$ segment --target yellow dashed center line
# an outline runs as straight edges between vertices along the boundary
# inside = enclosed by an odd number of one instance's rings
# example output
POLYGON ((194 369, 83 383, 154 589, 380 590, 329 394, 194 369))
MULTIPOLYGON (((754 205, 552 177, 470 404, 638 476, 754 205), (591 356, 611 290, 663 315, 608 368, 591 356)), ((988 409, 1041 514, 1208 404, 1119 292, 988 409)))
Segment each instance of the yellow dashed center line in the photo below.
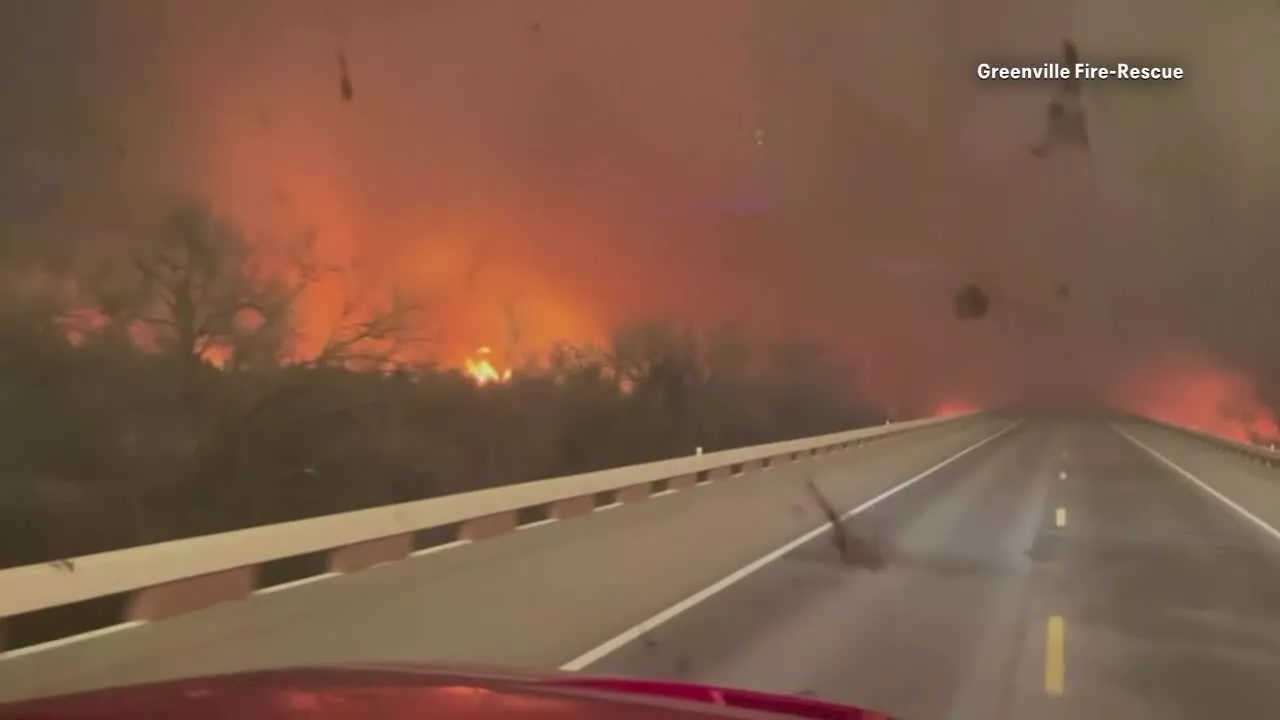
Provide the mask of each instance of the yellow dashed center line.
POLYGON ((1065 527, 1066 523, 1066 509, 1063 507, 1058 507, 1055 512, 1055 525, 1059 528, 1065 527))
POLYGON ((1065 622, 1061 616, 1053 616, 1048 619, 1046 630, 1046 641, 1044 675, 1044 688, 1047 695, 1054 696, 1059 696, 1063 694, 1065 685, 1065 622))

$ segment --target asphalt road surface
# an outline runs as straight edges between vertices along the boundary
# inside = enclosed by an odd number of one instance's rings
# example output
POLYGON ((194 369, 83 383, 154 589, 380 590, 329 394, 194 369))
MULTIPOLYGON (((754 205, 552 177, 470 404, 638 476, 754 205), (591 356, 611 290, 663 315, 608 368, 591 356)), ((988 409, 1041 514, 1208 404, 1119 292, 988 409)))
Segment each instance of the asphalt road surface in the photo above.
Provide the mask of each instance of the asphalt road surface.
POLYGON ((431 549, 408 561, 268 589, 243 601, 221 604, 176 617, 0 657, 0 700, 189 676, 301 664, 397 661, 467 663, 552 667, 814 529, 820 519, 801 481, 813 477, 840 509, 854 507, 1012 427, 1006 418, 982 418, 881 439, 856 449, 717 480, 696 488, 611 507, 562 522, 540 523, 481 542, 431 549))
POLYGON ((818 537, 586 667, 591 673, 665 677, 821 697, 880 709, 913 720, 944 718, 1140 718, 1275 717, 1280 708, 1280 543, 1103 423, 1043 420, 1026 424, 852 518, 851 528, 885 534, 897 559, 877 574, 843 566, 828 536, 818 537))

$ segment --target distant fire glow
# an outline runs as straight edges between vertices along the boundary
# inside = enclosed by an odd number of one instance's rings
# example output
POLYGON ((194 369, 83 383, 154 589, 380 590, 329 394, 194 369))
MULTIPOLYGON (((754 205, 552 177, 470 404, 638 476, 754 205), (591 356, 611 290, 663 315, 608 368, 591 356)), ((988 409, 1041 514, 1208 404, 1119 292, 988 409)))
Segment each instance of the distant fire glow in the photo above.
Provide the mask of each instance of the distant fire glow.
POLYGON ((476 357, 467 359, 464 364, 464 372, 479 385, 485 385, 498 382, 505 382, 511 378, 511 370, 507 369, 500 372, 495 368, 489 358, 491 354, 491 348, 486 346, 479 348, 476 352, 476 357))
POLYGON ((1145 372, 1142 378, 1124 392, 1123 405, 1151 418, 1246 442, 1269 443, 1280 439, 1280 433, 1275 416, 1258 398, 1255 383, 1246 376, 1209 366, 1207 362, 1185 359, 1177 361, 1167 361, 1158 370, 1145 372))
POLYGON ((931 413, 931 417, 937 417, 970 413, 979 411, 976 405, 966 401, 957 399, 950 399, 938 404, 931 413))

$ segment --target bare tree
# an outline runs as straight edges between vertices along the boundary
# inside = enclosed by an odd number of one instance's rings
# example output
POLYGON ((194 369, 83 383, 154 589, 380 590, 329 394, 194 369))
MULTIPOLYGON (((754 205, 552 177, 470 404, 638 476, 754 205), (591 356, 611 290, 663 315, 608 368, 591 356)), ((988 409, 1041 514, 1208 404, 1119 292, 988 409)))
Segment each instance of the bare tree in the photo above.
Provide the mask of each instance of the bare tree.
POLYGON ((394 370, 418 359, 416 355, 435 338, 426 328, 427 319, 425 303, 403 291, 393 289, 385 299, 376 299, 363 292, 353 293, 344 300, 340 314, 321 348, 309 364, 315 367, 342 367, 355 370, 394 370))
POLYGON ((518 365, 523 368, 531 364, 525 353, 525 325, 522 317, 518 310, 514 299, 508 298, 503 305, 504 318, 506 327, 507 343, 504 362, 507 368, 515 369, 518 365))
POLYGON ((257 265, 254 250, 243 233, 202 206, 189 206, 172 216, 157 241, 141 245, 131 256, 129 267, 103 266, 91 284, 93 300, 112 325, 127 327, 132 334, 177 357, 190 371, 213 359, 230 371, 268 368, 280 364, 295 339, 295 322, 300 303, 323 282, 340 282, 347 297, 320 350, 303 364, 315 367, 346 367, 350 369, 385 369, 405 359, 411 348, 425 341, 423 303, 404 292, 392 291, 385 298, 368 291, 359 265, 339 266, 323 264, 316 255, 314 233, 308 233, 288 249, 286 266, 268 275, 257 265))
POLYGON ((255 265, 253 250, 246 236, 234 225, 200 204, 188 204, 170 216, 156 237, 136 245, 131 252, 103 263, 85 278, 84 288, 93 307, 103 317, 102 332, 130 335, 134 341, 178 359, 188 391, 203 365, 210 362, 261 362, 263 354, 277 356, 287 339, 292 306, 290 293, 277 281, 266 278, 255 265))
POLYGON ((576 345, 565 342, 558 342, 551 347, 547 354, 547 364, 546 371, 552 380, 559 384, 585 378, 592 382, 616 381, 609 359, 609 354, 604 350, 590 345, 576 345))
POLYGON ((652 437, 654 451, 662 453, 689 452, 697 445, 698 403, 702 380, 697 338, 691 331, 668 321, 643 323, 622 327, 613 337, 610 358, 613 369, 622 388, 630 391, 637 422, 652 437))
POLYGON ((698 343, 692 332, 680 328, 670 321, 660 322, 642 322, 621 327, 612 335, 609 361, 620 382, 632 384, 639 388, 648 384, 667 384, 684 380, 698 369, 698 343))

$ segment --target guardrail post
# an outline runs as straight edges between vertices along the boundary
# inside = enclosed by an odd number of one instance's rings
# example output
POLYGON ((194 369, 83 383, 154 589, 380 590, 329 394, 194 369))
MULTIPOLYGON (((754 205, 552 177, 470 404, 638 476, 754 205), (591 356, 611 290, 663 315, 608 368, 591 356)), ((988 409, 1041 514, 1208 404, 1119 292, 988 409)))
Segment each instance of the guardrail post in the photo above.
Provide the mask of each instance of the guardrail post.
POLYGON ((622 503, 629 503, 647 500, 651 495, 652 491, 650 483, 643 483, 622 488, 617 491, 616 496, 617 502, 622 503))
POLYGON ((397 561, 408 557, 413 550, 413 533, 406 533, 377 539, 333 549, 329 552, 328 563, 330 572, 343 573, 351 573, 384 563, 397 561))
POLYGON ((707 478, 709 482, 716 482, 728 478, 732 476, 731 467, 718 467, 708 471, 707 478))
POLYGON ((670 479, 668 485, 669 489, 676 490, 684 490, 696 486, 697 474, 687 474, 679 476, 670 479))
POLYGON ((564 519, 589 513, 594 510, 594 495, 585 495, 554 501, 549 510, 549 516, 556 519, 564 519))
POLYGON ((223 602, 241 599, 248 596, 253 590, 257 566, 247 566, 203 575, 136 590, 129 599, 127 621, 152 621, 208 607, 223 602))
POLYGON ((472 541, 481 540, 514 531, 518 525, 518 515, 517 511, 511 511, 474 518, 463 522, 458 530, 458 539, 472 541))

